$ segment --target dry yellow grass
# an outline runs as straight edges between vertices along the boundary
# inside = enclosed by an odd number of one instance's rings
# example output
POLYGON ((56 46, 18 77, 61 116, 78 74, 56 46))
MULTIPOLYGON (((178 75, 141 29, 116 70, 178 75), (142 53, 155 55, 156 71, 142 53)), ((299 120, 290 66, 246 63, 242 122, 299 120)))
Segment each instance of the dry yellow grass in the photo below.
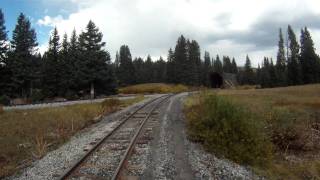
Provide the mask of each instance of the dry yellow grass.
POLYGON ((162 93, 177 93, 187 91, 190 89, 186 86, 182 85, 178 85, 159 83, 149 83, 147 84, 141 84, 124 87, 119 89, 119 93, 126 94, 143 94, 162 93))
POLYGON ((120 102, 114 99, 108 100, 102 103, 84 104, 52 108, 29 110, 25 110, 7 111, 0 114, 0 178, 11 174, 21 167, 28 164, 33 160, 37 158, 41 158, 47 152, 56 148, 67 140, 78 131, 93 123, 97 122, 102 114, 107 114, 117 110, 121 107, 127 106, 137 102, 143 100, 143 95, 136 98, 127 100, 125 100, 120 102))
POLYGON ((241 106, 245 106, 259 117, 256 121, 265 121, 269 124, 268 128, 275 144, 277 148, 275 152, 275 159, 270 168, 261 171, 271 179, 320 179, 320 162, 319 158, 320 152, 319 141, 320 133, 320 84, 312 84, 314 85, 294 86, 281 88, 259 89, 235 90, 215 90, 218 95, 224 96, 241 106))

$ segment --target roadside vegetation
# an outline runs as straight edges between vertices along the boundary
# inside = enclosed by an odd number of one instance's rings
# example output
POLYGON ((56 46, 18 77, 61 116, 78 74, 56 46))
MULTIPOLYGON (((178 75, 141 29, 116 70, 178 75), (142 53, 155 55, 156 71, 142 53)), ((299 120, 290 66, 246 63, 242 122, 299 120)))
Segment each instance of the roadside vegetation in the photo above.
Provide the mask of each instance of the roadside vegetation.
POLYGON ((29 110, 0 111, 0 178, 7 176, 20 169, 30 164, 34 160, 43 157, 47 152, 55 149, 68 140, 73 135, 77 132, 86 127, 101 120, 101 117, 116 111, 122 108, 143 100, 144 96, 139 96, 132 99, 126 100, 110 99, 106 100, 101 103, 82 104, 60 107, 29 110))
POLYGON ((124 87, 119 89, 119 93, 124 94, 143 94, 162 93, 177 93, 181 92, 188 91, 190 88, 184 85, 177 85, 161 83, 148 83, 146 84, 141 84, 124 87))
POLYGON ((271 179, 320 179, 320 165, 319 154, 320 146, 319 142, 320 138, 320 84, 316 85, 296 86, 283 88, 265 89, 231 90, 223 90, 204 92, 193 96, 186 101, 185 108, 189 138, 194 141, 202 143, 207 150, 218 156, 222 156, 244 165, 250 165, 254 169, 256 173, 271 179))

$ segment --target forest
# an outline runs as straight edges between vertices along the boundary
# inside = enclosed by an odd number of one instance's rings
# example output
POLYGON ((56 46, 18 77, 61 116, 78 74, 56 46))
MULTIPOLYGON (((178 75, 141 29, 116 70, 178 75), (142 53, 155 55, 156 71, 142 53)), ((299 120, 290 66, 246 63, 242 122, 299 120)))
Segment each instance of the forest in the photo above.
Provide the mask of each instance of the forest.
POLYGON ((38 46, 36 32, 27 16, 22 13, 18 16, 16 25, 12 33, 12 38, 8 39, 8 32, 6 28, 4 15, 0 9, 0 104, 9 104, 12 98, 26 98, 33 102, 37 102, 58 97, 62 97, 70 100, 82 98, 92 98, 104 95, 117 94, 117 88, 133 84, 162 82, 192 86, 210 86, 209 76, 210 72, 227 73, 237 74, 238 83, 243 84, 259 85, 264 88, 316 83, 320 82, 320 59, 315 51, 314 44, 309 29, 305 27, 301 29, 300 41, 299 43, 293 29, 289 24, 286 35, 287 39, 285 43, 281 28, 279 32, 278 51, 275 62, 272 58, 265 57, 257 68, 251 66, 251 61, 248 54, 244 67, 238 66, 235 59, 226 55, 222 56, 216 55, 212 58, 206 50, 202 59, 199 43, 195 40, 189 39, 181 35, 178 39, 174 48, 169 48, 166 61, 162 56, 155 60, 149 54, 146 59, 139 57, 132 58, 129 46, 123 44, 117 52, 113 62, 110 54, 107 50, 106 43, 102 41, 103 35, 93 21, 89 21, 85 29, 78 35, 75 29, 69 38, 67 34, 60 35, 57 28, 53 29, 46 52, 41 54, 36 50, 38 46))

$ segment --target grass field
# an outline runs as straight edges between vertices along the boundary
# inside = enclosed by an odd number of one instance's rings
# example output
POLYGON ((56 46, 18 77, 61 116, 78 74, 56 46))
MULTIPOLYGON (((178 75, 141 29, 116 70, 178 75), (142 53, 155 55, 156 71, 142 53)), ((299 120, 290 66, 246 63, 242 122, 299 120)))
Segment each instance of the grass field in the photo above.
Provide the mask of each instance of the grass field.
POLYGON ((149 83, 147 84, 141 84, 124 87, 119 89, 119 93, 126 94, 143 94, 162 93, 177 93, 187 91, 191 88, 188 87, 183 85, 175 85, 160 83, 149 83))
MULTIPOLYGON (((207 120, 202 120, 206 123, 210 123, 202 127, 201 125, 196 126, 201 128, 220 123, 225 127, 233 129, 229 132, 236 132, 240 137, 253 137, 260 134, 256 132, 257 129, 265 134, 265 139, 269 139, 272 144, 272 155, 269 165, 262 167, 252 163, 256 172, 266 176, 271 179, 320 179, 320 113, 320 84, 315 85, 295 86, 282 88, 262 89, 230 90, 217 90, 204 93, 204 98, 194 97, 187 103, 187 116, 192 132, 203 132, 194 128, 199 122, 195 120, 208 115, 207 120), (226 103, 231 111, 226 112, 218 109, 225 106, 226 103), (220 120, 212 118, 213 111, 217 114, 221 116, 220 120), (216 100, 210 99, 208 94, 214 94, 219 98, 216 100), (209 107, 213 107, 211 109, 197 108, 196 104, 209 107), (235 128, 232 124, 228 125, 229 122, 233 122, 238 124, 235 128), (213 102, 210 106, 204 104, 207 102, 213 102), (243 130, 250 133, 239 134, 243 130), (252 116, 254 119, 254 126, 251 120, 252 116), (249 119, 246 126, 245 118, 249 119), (235 122, 234 119, 240 120, 235 122)), ((215 147, 216 144, 223 145, 226 140, 230 140, 233 133, 227 133, 224 141, 214 141, 215 133, 211 133, 210 137, 203 136, 211 140, 207 143, 203 144, 216 154, 215 149, 210 149, 210 147, 215 147)), ((223 154, 231 157, 229 159, 248 159, 248 157, 243 157, 246 153, 240 154, 223 154)), ((264 147, 269 148, 269 143, 263 144, 264 147)), ((252 143, 247 143, 246 146, 250 147, 252 143)), ((239 145, 234 147, 239 148, 240 143, 234 143, 239 145)), ((238 161, 245 164, 246 161, 238 161)), ((226 143, 230 148, 230 143, 226 143)), ((256 153, 261 153, 261 150, 256 153)), ((259 149, 252 146, 252 148, 259 149)))
POLYGON ((99 121, 101 116, 116 111, 120 108, 125 107, 143 100, 144 96, 139 96, 133 99, 125 100, 110 99, 101 103, 83 104, 60 107, 28 110, 5 111, 0 113, 0 178, 11 174, 21 167, 29 164, 35 159, 41 158, 43 156, 49 151, 55 149, 65 142, 78 131, 90 125, 99 121))

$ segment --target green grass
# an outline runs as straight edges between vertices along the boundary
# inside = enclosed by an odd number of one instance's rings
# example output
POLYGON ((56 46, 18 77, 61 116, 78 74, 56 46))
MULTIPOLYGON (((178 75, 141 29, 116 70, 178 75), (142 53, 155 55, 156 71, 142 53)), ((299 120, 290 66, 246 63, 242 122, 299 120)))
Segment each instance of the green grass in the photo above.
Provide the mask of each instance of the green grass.
MULTIPOLYGON (((212 91, 208 94, 213 93, 223 101, 228 101, 231 105, 244 110, 246 112, 240 116, 248 117, 248 129, 256 128, 259 129, 267 135, 272 145, 272 158, 268 166, 262 168, 252 163, 252 167, 256 170, 257 173, 266 176, 270 179, 320 179, 320 162, 319 158, 320 154, 320 94, 320 84, 313 84, 315 85, 296 86, 281 88, 259 89, 221 90, 212 91), (264 125, 264 130, 259 126, 251 126, 250 122, 264 125)), ((222 115, 221 120, 228 124, 228 121, 224 120, 234 116, 233 113, 240 114, 231 107, 226 106, 228 113, 222 115)), ((198 97, 193 97, 186 102, 186 108, 192 104, 204 106, 204 100, 200 101, 198 97)), ((213 106, 212 108, 205 110, 209 112, 196 112, 199 117, 203 114, 208 114, 213 119, 215 109, 219 109, 219 106, 213 106)), ((214 149, 216 145, 207 146, 209 150, 215 153, 220 153, 214 149)), ((223 128, 216 127, 216 132, 223 131, 223 128)), ((223 145, 224 147, 233 148, 231 144, 223 145)), ((240 137, 242 134, 235 130, 240 137)), ((243 121, 241 117, 236 117, 241 121, 243 121)), ((231 156, 230 159, 238 159, 231 156)), ((202 118, 198 119, 193 121, 198 121, 202 118)), ((212 127, 216 125, 211 123, 212 127)), ((212 144, 218 143, 213 141, 212 144)), ((206 123, 206 127, 210 126, 206 123)), ((225 139, 220 140, 225 142, 225 139)), ((236 162, 245 163, 240 161, 236 162)))
POLYGON ((28 164, 34 160, 43 156, 49 151, 55 149, 68 140, 73 135, 80 130, 90 125, 99 121, 101 116, 119 110, 119 108, 128 106, 144 99, 143 95, 132 99, 120 101, 116 99, 110 99, 101 103, 83 104, 60 107, 29 110, 3 111, 0 115, 0 177, 8 176, 16 171, 22 165, 28 164))
POLYGON ((183 85, 178 85, 159 83, 150 83, 148 84, 141 84, 124 87, 119 89, 119 93, 124 94, 143 94, 162 93, 177 93, 187 91, 191 88, 188 87, 183 85))
POLYGON ((204 147, 209 151, 214 153, 219 156, 223 156, 236 162, 242 164, 258 166, 267 166, 272 158, 272 145, 269 137, 264 129, 265 125, 264 123, 255 121, 255 117, 245 109, 239 106, 237 106, 231 101, 227 99, 211 93, 206 93, 204 92, 199 95, 192 98, 196 98, 198 103, 186 105, 185 113, 187 118, 188 135, 191 140, 203 143, 204 147))

